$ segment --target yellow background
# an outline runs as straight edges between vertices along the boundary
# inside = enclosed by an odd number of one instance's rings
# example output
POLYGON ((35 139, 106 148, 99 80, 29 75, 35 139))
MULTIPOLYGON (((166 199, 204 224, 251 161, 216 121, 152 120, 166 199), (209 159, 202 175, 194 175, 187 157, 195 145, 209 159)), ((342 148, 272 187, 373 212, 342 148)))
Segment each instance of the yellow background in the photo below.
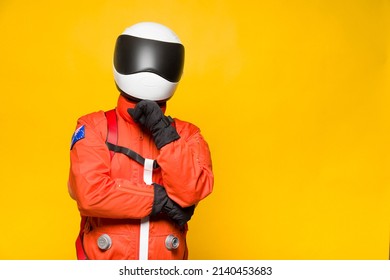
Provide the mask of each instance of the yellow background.
POLYGON ((390 82, 389 54, 390 2, 375 0, 340 0, 188 1, 11 1, 1 0, 0 5, 0 121, 2 133, 0 139, 0 214, 0 259, 75 259, 74 241, 78 232, 79 218, 75 203, 67 193, 70 139, 78 117, 93 111, 110 109, 115 106, 118 94, 113 82, 112 57, 116 37, 128 26, 140 21, 157 21, 170 27, 179 35, 186 48, 185 72, 180 85, 168 108, 168 114, 194 123, 200 127, 211 148, 215 177, 215 190, 199 207, 190 223, 189 242, 191 259, 388 259, 390 208, 389 195, 390 82))

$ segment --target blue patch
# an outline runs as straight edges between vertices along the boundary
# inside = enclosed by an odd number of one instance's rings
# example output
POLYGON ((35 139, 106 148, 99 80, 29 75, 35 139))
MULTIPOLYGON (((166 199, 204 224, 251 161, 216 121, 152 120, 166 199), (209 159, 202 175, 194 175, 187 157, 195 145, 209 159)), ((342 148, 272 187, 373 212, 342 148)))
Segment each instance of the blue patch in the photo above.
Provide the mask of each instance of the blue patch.
POLYGON ((71 144, 70 150, 71 149, 72 149, 75 143, 84 138, 85 138, 85 126, 83 125, 77 129, 74 133, 72 137, 71 144))

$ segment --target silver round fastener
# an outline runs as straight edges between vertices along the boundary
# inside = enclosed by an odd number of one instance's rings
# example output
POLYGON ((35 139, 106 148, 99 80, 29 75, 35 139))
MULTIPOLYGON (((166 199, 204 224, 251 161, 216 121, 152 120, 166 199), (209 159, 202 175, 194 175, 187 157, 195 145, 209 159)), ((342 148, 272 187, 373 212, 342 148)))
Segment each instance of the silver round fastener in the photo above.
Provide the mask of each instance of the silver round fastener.
POLYGON ((103 234, 98 238, 97 243, 98 247, 102 250, 106 250, 110 249, 111 245, 112 245, 112 241, 109 235, 105 234, 103 234))
POLYGON ((172 234, 171 234, 169 235, 168 235, 165 241, 165 245, 168 250, 174 250, 178 248, 180 244, 180 242, 178 238, 172 234))

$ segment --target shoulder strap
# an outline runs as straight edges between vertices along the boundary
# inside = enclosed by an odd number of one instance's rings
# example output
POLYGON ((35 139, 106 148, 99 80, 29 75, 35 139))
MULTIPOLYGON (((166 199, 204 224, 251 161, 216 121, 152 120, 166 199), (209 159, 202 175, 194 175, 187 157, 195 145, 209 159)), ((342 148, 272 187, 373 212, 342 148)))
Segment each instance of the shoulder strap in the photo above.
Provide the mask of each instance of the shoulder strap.
MULTIPOLYGON (((116 110, 114 109, 110 110, 105 112, 105 113, 107 121, 107 134, 106 143, 110 143, 114 145, 117 145, 118 137, 118 126, 117 121, 116 110)), ((114 151, 110 149, 110 152, 111 160, 114 155, 115 151, 114 151)))

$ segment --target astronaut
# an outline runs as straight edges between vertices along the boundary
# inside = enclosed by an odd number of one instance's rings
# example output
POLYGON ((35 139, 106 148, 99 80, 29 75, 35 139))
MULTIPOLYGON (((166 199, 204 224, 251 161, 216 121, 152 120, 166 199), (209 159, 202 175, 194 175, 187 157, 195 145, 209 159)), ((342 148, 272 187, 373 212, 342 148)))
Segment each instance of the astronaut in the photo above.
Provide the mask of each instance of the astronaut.
POLYGON ((164 115, 167 101, 173 96, 182 74, 184 62, 184 46, 172 30, 160 24, 151 22, 141 22, 126 29, 116 40, 113 63, 114 80, 120 93, 116 108, 109 112, 100 111, 88 114, 79 118, 72 139, 70 154, 70 169, 68 187, 70 195, 76 202, 82 218, 81 230, 76 243, 78 259, 188 259, 188 250, 186 242, 187 224, 194 212, 195 206, 212 192, 214 179, 209 148, 198 127, 190 123, 164 115))

